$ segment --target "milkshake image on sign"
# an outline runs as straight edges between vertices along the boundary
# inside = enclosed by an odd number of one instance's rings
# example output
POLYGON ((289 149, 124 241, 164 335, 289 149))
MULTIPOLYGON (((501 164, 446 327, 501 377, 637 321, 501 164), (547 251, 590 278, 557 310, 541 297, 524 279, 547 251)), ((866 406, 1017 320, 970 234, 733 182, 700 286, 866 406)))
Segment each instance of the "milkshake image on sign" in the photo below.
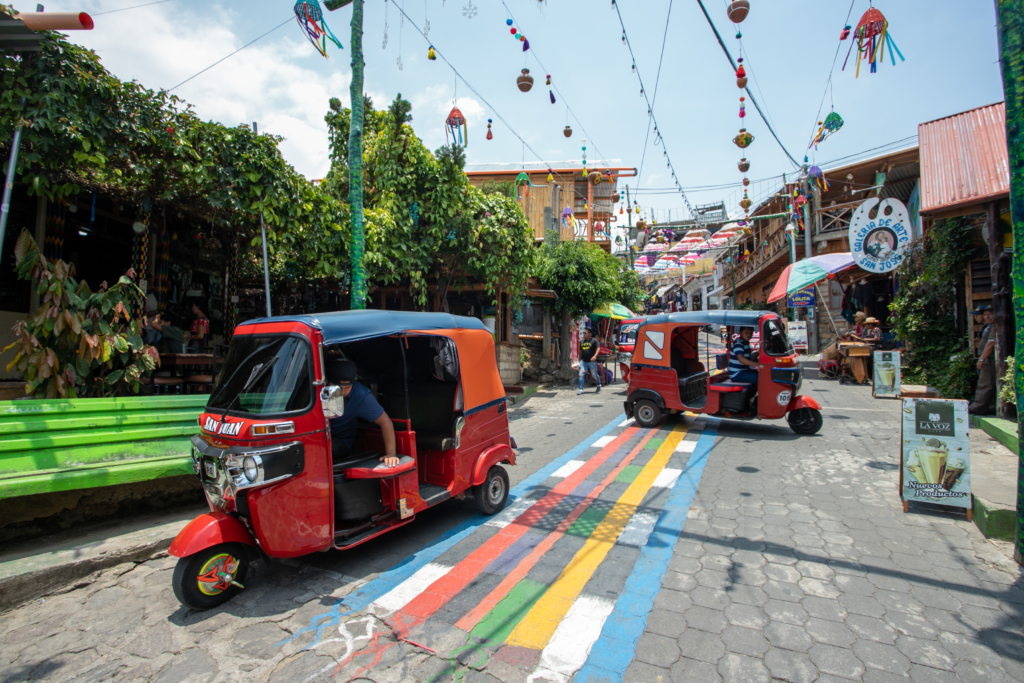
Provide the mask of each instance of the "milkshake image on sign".
MULTIPOLYGON (((911 469, 917 479, 923 484, 939 484, 942 480, 948 457, 948 447, 938 439, 932 438, 913 451, 912 458, 917 460, 919 464, 919 472, 915 472, 911 469)), ((912 467, 908 461, 908 468, 912 467)))
POLYGON ((942 480, 942 486, 946 491, 951 491, 954 486, 965 469, 965 462, 959 458, 954 458, 947 461, 942 480))
POLYGON ((881 382, 881 387, 880 388, 891 392, 894 387, 896 369, 893 363, 889 362, 883 362, 878 365, 878 371, 881 382))

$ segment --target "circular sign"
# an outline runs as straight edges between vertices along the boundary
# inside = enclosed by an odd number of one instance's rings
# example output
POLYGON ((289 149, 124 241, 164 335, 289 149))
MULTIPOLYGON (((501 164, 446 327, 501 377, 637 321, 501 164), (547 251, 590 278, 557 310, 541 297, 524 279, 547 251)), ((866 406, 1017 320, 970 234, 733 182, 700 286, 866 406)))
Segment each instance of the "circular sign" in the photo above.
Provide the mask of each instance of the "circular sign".
POLYGON ((791 391, 781 391, 777 396, 777 401, 779 405, 784 406, 790 402, 791 398, 791 391))
POLYGON ((902 260, 906 246, 910 241, 910 221, 909 214, 904 204, 896 199, 886 199, 870 198, 861 204, 854 212, 850 222, 849 235, 852 256, 859 267, 869 272, 882 273, 894 270, 902 260), (870 217, 871 210, 877 205, 878 209, 875 218, 870 217))

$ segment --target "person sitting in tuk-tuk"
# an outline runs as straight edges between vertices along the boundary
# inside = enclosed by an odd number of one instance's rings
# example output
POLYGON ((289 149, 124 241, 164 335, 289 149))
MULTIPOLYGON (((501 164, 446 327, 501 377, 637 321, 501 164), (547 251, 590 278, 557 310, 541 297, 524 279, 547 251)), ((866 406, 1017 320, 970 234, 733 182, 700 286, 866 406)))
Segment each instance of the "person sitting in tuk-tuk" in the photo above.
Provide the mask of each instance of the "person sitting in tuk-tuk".
POLYGON ((331 433, 332 457, 335 462, 343 460, 351 448, 357 433, 357 418, 378 424, 382 432, 385 452, 380 459, 387 467, 397 466, 399 462, 396 452, 396 439, 393 425, 390 419, 368 388, 356 381, 357 371, 355 364, 347 360, 334 360, 328 362, 327 373, 328 384, 339 386, 344 397, 344 415, 329 420, 331 433))
POLYGON ((750 340, 753 335, 753 327, 741 327, 738 335, 733 342, 730 352, 729 372, 730 380, 741 383, 756 384, 758 381, 757 362, 751 359, 751 349, 750 340))

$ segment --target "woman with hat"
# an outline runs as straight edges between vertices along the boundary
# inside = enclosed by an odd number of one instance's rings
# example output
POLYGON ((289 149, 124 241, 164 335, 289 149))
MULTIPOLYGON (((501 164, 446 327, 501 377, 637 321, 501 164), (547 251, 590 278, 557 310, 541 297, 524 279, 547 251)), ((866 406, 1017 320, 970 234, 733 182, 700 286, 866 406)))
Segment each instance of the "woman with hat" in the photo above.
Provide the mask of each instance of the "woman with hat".
POLYGON ((880 345, 882 337, 881 329, 879 327, 879 321, 873 317, 868 317, 863 321, 866 328, 862 333, 860 340, 865 342, 872 343, 876 345, 880 345))

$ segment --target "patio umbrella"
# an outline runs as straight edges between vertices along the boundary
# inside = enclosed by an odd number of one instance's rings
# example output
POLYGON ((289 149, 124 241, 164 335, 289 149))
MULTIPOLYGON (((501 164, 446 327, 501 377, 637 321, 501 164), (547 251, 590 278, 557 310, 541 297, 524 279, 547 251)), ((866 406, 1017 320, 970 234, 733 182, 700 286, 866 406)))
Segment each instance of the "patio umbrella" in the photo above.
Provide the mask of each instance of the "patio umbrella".
POLYGON ((647 244, 644 249, 645 252, 656 252, 665 251, 666 245, 661 243, 653 242, 647 244))
POLYGON ((597 307, 594 311, 591 312, 591 316, 608 317, 614 320, 622 320, 635 317, 634 313, 624 306, 618 303, 611 302, 607 302, 597 307))
POLYGON ((847 269, 855 265, 851 252, 842 252, 822 255, 804 259, 786 267, 772 291, 768 299, 769 303, 777 301, 808 286, 825 279, 830 275, 847 269))

